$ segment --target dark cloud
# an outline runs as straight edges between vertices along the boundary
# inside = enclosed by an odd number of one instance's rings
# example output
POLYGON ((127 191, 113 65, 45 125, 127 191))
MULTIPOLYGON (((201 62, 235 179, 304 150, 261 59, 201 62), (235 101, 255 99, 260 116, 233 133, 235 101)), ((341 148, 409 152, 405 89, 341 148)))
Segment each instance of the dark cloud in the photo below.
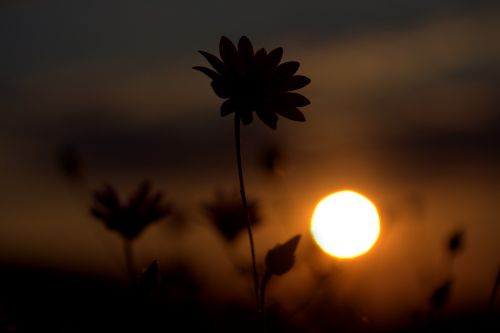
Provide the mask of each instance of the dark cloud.
POLYGON ((176 57, 180 54, 208 46, 221 34, 247 34, 262 40, 284 39, 288 36, 307 39, 321 39, 363 31, 369 32, 381 28, 399 28, 433 16, 473 10, 497 4, 497 0, 477 0, 401 1, 397 0, 383 1, 361 0, 345 2, 319 1, 270 1, 258 0, 248 4, 232 1, 194 1, 182 2, 160 1, 102 1, 96 0, 72 2, 50 0, 23 2, 22 7, 13 1, 3 7, 0 13, 0 37, 3 49, 10 51, 0 53, 0 71, 12 78, 23 73, 48 69, 74 62, 92 62, 107 59, 120 59, 134 66, 146 66, 176 57))
POLYGON ((412 177, 427 176, 431 173, 439 174, 443 171, 449 171, 466 166, 474 168, 495 167, 500 165, 500 117, 496 117, 474 129, 440 129, 425 127, 406 127, 405 131, 388 137, 382 141, 382 155, 386 160, 385 165, 399 168, 404 167, 412 172, 412 177))
MULTIPOLYGON (((104 108, 100 109, 86 110, 76 108, 56 112, 38 111, 13 113, 3 125, 1 129, 4 142, 15 142, 12 138, 23 139, 26 143, 23 152, 28 159, 54 157, 39 153, 40 150, 54 152, 60 147, 71 145, 84 154, 84 158, 92 159, 99 167, 113 169, 131 169, 145 167, 152 167, 164 170, 180 169, 187 170, 215 169, 222 165, 234 162, 234 144, 232 120, 227 118, 220 118, 217 111, 209 110, 177 115, 155 121, 142 120, 122 114, 118 111, 104 108)), ((261 126, 252 126, 252 142, 259 142, 272 133, 261 126)), ((31 161, 36 164, 44 161, 31 161)))
POLYGON ((489 62, 485 61, 471 62, 460 67, 449 70, 447 72, 443 73, 446 78, 453 80, 480 80, 491 83, 491 84, 496 86, 500 85, 500 63, 498 60, 489 62))

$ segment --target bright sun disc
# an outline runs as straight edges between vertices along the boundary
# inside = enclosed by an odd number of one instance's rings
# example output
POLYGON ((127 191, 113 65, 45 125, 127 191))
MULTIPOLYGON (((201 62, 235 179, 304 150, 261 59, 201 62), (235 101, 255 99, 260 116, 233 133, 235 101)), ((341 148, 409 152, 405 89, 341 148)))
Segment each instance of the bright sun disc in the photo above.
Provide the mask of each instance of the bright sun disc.
POLYGON ((376 208, 373 203, 363 196, 357 193, 350 191, 342 191, 330 195, 321 200, 316 207, 312 219, 311 226, 311 230, 313 237, 320 247, 327 253, 338 258, 352 258, 360 255, 368 251, 374 244, 379 236, 380 228, 379 216, 376 208))

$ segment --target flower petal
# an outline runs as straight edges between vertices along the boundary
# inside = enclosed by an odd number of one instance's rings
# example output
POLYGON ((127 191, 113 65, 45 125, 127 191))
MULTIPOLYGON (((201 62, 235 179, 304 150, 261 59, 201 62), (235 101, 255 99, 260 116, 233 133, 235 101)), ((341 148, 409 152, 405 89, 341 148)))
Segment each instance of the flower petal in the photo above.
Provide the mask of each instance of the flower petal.
POLYGON ((226 86, 222 80, 216 80, 212 81, 211 85, 216 95, 221 98, 228 98, 231 96, 230 95, 226 86))
POLYGON ((104 212, 100 209, 96 207, 92 207, 91 209, 91 213, 94 217, 103 221, 106 222, 109 220, 110 216, 109 212, 104 212))
POLYGON ((284 91, 291 91, 299 89, 304 87, 310 83, 311 81, 310 79, 304 76, 300 75, 297 75, 293 76, 289 79, 285 81, 282 87, 284 91))
POLYGON ((105 185, 104 189, 101 191, 95 191, 94 194, 95 201, 99 204, 107 208, 108 209, 117 210, 121 208, 120 202, 117 194, 113 187, 109 185, 105 185))
POLYGON ((206 58, 206 59, 215 70, 221 74, 223 74, 225 71, 225 66, 223 62, 218 58, 215 56, 207 52, 203 51, 200 50, 199 53, 206 58))
POLYGON ((295 74, 298 69, 300 65, 299 62, 293 61, 288 61, 290 62, 285 62, 281 64, 277 67, 275 75, 278 77, 290 77, 295 74))
POLYGON ((208 68, 200 66, 196 66, 192 68, 203 73, 213 80, 216 80, 221 78, 221 75, 218 73, 208 68))
POLYGON ((220 110, 222 118, 223 117, 226 116, 236 111, 234 107, 234 104, 232 100, 231 99, 224 101, 222 105, 220 110))
POLYGON ((283 48, 280 47, 273 50, 269 53, 267 58, 269 67, 272 68, 273 68, 277 67, 282 58, 283 54, 283 48))
POLYGON ((238 55, 238 52, 234 44, 226 37, 222 35, 220 42, 220 46, 219 46, 221 58, 229 70, 230 72, 227 74, 234 74, 237 76, 242 76, 242 69, 240 59, 238 55))
POLYGON ((278 118, 276 114, 273 112, 259 109, 256 113, 260 120, 264 122, 266 125, 275 130, 276 130, 278 118))
POLYGON ((265 59, 263 58, 267 57, 267 51, 263 48, 259 49, 255 54, 255 57, 261 59, 265 59))
POLYGON ((129 197, 129 199, 127 207, 130 208, 136 208, 143 204, 147 198, 151 190, 151 184, 147 181, 143 181, 139 186, 135 192, 129 197))
POLYGON ((255 54, 255 59, 256 67, 259 68, 263 68, 266 62, 267 58, 267 53, 265 49, 264 48, 260 48, 255 54))
POLYGON ((151 198, 149 198, 147 205, 149 210, 155 210, 159 208, 160 207, 160 203, 163 197, 163 193, 161 191, 155 192, 157 193, 152 194, 151 198))
POLYGON ((274 111, 278 114, 282 116, 291 120, 303 122, 306 121, 306 120, 303 114, 298 108, 294 107, 290 107, 288 108, 284 108, 282 109, 278 108, 274 111))
POLYGON ((225 36, 222 36, 220 40, 219 49, 220 55, 223 62, 227 62, 227 60, 231 60, 231 59, 236 57, 237 55, 237 50, 235 46, 230 39, 225 36))
POLYGON ((254 58, 254 54, 253 47, 250 41, 246 36, 242 36, 239 41, 238 46, 238 51, 240 58, 245 66, 245 70, 249 71, 252 67, 254 58))
POLYGON ((297 93, 293 93, 289 92, 283 94, 275 95, 272 99, 270 104, 278 108, 284 107, 288 108, 289 107, 302 107, 310 104, 310 101, 305 97, 297 93))

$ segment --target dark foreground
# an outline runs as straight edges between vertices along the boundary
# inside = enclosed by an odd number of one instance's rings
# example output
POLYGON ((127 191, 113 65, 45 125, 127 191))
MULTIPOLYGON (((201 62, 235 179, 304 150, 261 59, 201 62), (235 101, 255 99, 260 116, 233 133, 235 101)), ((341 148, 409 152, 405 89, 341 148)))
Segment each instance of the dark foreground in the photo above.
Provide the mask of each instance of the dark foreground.
MULTIPOLYGON (((227 304, 203 297, 203 287, 193 276, 186 267, 180 265, 161 272, 161 284, 144 286, 139 290, 132 290, 128 287, 99 278, 73 273, 12 266, 0 268, 0 332, 189 332, 255 332, 264 330, 258 329, 259 321, 252 306, 247 304, 227 304)), ((500 332, 500 322, 498 314, 466 313, 439 320, 419 320, 409 324, 396 324, 391 328, 377 328, 362 326, 345 318, 328 313, 325 309, 315 309, 315 316, 298 314, 293 315, 285 314, 276 307, 267 310, 266 319, 267 332, 463 332, 500 332)))

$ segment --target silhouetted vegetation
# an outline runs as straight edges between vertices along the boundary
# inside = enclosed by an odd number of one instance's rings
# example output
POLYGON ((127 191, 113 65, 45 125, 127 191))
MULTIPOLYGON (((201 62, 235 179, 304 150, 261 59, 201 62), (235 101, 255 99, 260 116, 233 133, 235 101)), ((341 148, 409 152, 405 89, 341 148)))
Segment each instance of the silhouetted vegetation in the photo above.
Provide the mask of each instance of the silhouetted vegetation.
POLYGON ((127 267, 132 285, 135 289, 137 279, 134 261, 132 244, 133 240, 137 238, 147 226, 169 215, 171 211, 171 206, 162 202, 162 192, 151 193, 151 184, 146 181, 139 185, 135 192, 131 195, 125 203, 120 200, 114 188, 109 185, 104 186, 104 188, 94 192, 94 203, 91 209, 92 216, 104 223, 106 227, 119 233, 124 238, 124 250, 127 267))
MULTIPOLYGON (((208 76, 212 81, 211 85, 216 95, 225 100, 220 108, 221 116, 225 116, 234 113, 234 123, 237 163, 241 200, 248 233, 252 263, 254 288, 258 313, 264 312, 264 303, 263 299, 267 282, 274 272, 267 270, 264 274, 261 286, 259 281, 252 228, 252 220, 245 189, 242 164, 240 137, 240 122, 246 125, 252 123, 254 111, 262 122, 273 129, 277 128, 278 114, 286 118, 297 121, 305 121, 305 117, 298 108, 310 104, 309 100, 300 94, 290 92, 304 87, 310 83, 310 79, 301 75, 295 75, 299 67, 299 62, 291 61, 280 64, 283 54, 283 48, 277 48, 269 52, 262 48, 255 52, 249 39, 245 36, 241 37, 237 48, 227 37, 223 36, 220 41, 219 47, 220 59, 206 51, 199 51, 215 70, 200 66, 192 67, 208 76)), ((292 247, 294 252, 299 239, 292 247)), ((281 259, 272 262, 281 262, 281 259)))
MULTIPOLYGON (((0 267, 0 332, 238 332, 376 332, 381 328, 374 326, 351 302, 335 298, 335 279, 342 274, 341 264, 333 259, 322 267, 318 262, 324 256, 308 237, 286 229, 284 239, 272 241, 275 246, 263 252, 258 250, 254 238, 255 227, 268 226, 264 210, 265 200, 247 195, 244 178, 241 138, 242 125, 252 124, 255 115, 268 128, 276 130, 280 117, 299 122, 306 122, 302 108, 310 104, 309 99, 296 92, 312 82, 307 76, 297 74, 300 64, 296 61, 283 61, 283 48, 279 47, 268 52, 263 48, 256 50, 248 38, 243 35, 236 45, 224 35, 219 41, 219 56, 203 51, 198 51, 212 68, 197 65, 193 68, 209 77, 214 94, 223 100, 219 110, 222 117, 233 116, 235 152, 239 192, 217 192, 210 200, 196 201, 197 212, 209 221, 210 236, 217 235, 234 266, 234 275, 226 276, 230 270, 214 273, 228 288, 217 295, 208 281, 176 247, 180 243, 202 259, 213 250, 210 244, 195 244, 199 240, 183 238, 190 229, 192 215, 165 198, 162 191, 154 190, 151 182, 143 181, 126 198, 120 195, 116 185, 104 185, 92 192, 88 189, 87 165, 76 147, 70 144, 57 151, 57 167, 65 180, 85 192, 85 207, 89 224, 97 220, 104 228, 98 231, 115 233, 122 242, 128 282, 92 274, 9 263, 0 267), (164 240, 176 240, 170 257, 162 253, 139 263, 136 243, 146 229, 166 219, 174 233, 164 240), (302 272, 308 282, 306 297, 296 304, 285 304, 271 294, 293 269, 302 272), (237 250, 238 242, 246 230, 250 252, 242 257, 237 250), (233 292, 233 282, 243 290, 233 292), (254 288, 244 289, 245 282, 254 288), (266 253, 263 259, 257 253, 266 253)), ((500 330, 500 321, 496 312, 497 296, 500 285, 500 268, 495 278, 485 307, 449 314, 445 312, 453 301, 460 278, 456 265, 472 241, 467 228, 457 228, 444 237, 439 236, 438 253, 431 254, 444 259, 433 273, 437 275, 420 293, 421 298, 412 303, 418 313, 413 317, 383 328, 385 332, 496 332, 500 330)), ((255 163, 268 175, 284 177, 283 147, 271 143, 263 148, 255 163)), ((420 222, 425 218, 426 203, 420 195, 413 193, 406 200, 410 220, 420 222)), ((389 206, 391 219, 396 220, 399 212, 389 206)), ((204 263, 215 272, 220 266, 204 263)), ((212 256, 213 263, 222 259, 212 256)), ((188 184, 196 188, 196 181, 188 184)))
MULTIPOLYGON (((203 205, 204 211, 215 228, 223 238, 232 243, 240 233, 246 229, 246 213, 237 193, 231 194, 227 194, 223 192, 217 192, 213 201, 203 205)), ((257 225, 261 221, 258 212, 258 206, 256 201, 250 200, 248 202, 248 213, 253 225, 257 225)))

